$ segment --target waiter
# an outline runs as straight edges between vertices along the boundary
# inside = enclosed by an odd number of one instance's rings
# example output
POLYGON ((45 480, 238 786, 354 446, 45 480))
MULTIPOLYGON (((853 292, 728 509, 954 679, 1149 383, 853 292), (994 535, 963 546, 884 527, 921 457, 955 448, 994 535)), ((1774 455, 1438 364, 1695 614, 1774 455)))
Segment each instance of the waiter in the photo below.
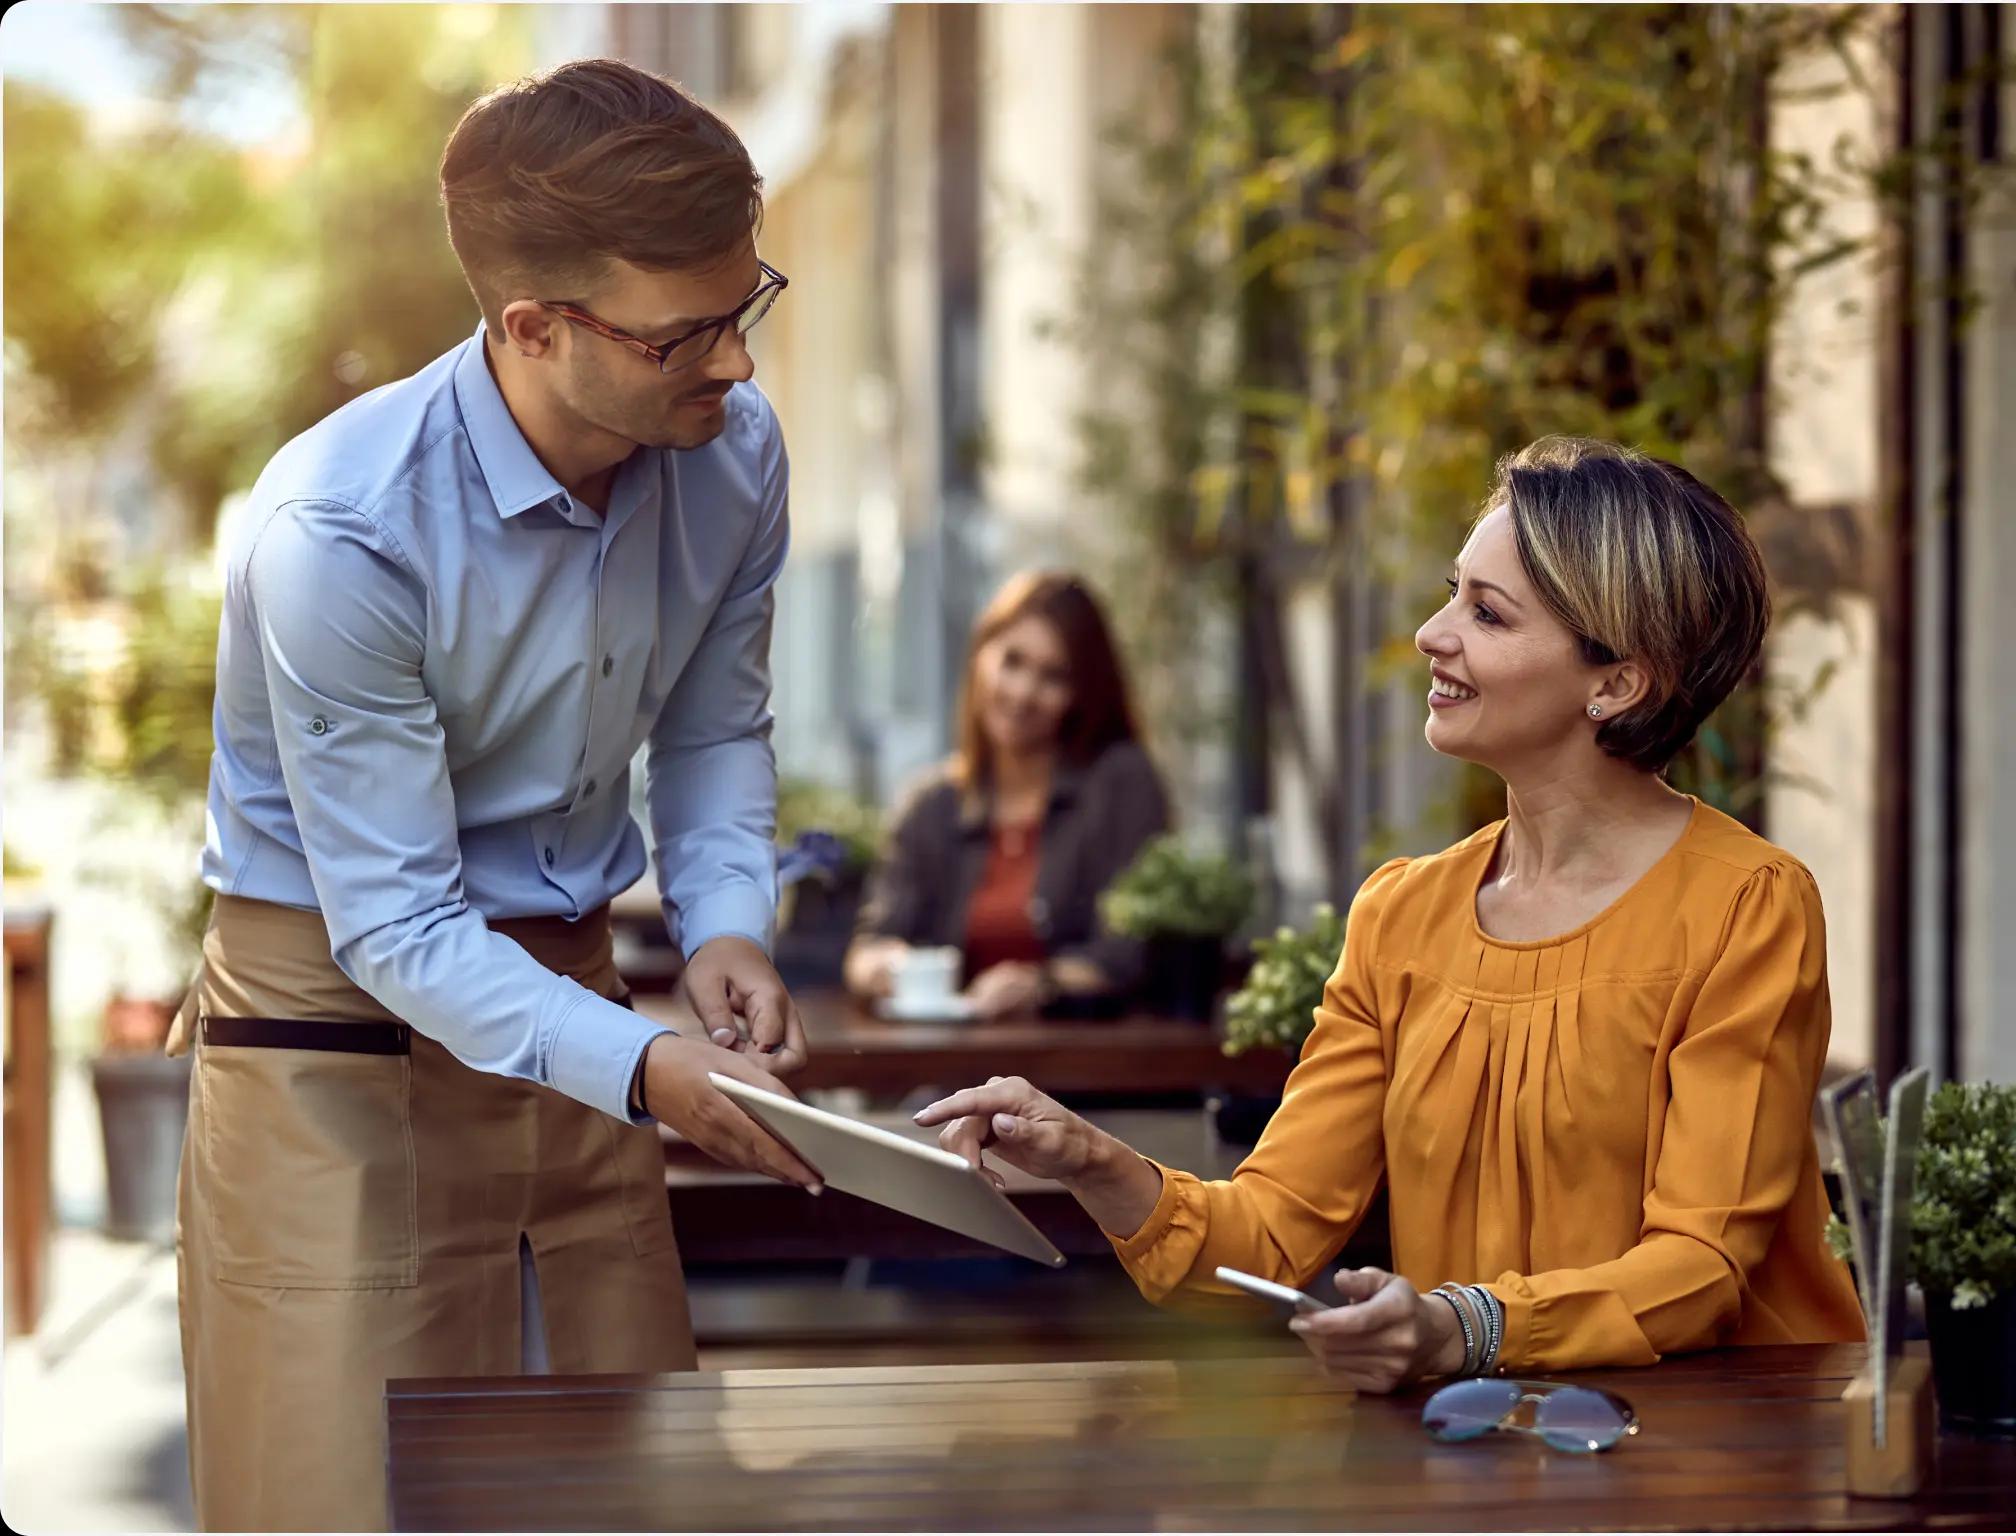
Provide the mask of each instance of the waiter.
POLYGON ((692 1369, 695 1359, 654 1117, 722 1160, 817 1189, 817 1175, 709 1085, 714 1070, 772 1089, 804 1060, 803 1029, 767 954, 776 893, 768 640, 787 536, 787 465, 778 419, 754 384, 744 337, 786 285, 756 254, 761 180, 733 131, 666 80, 597 59, 504 87, 472 105, 448 141, 440 176, 449 236, 483 317, 473 337, 415 374, 353 401, 284 447, 260 476, 230 558, 220 639, 204 878, 217 894, 200 972, 169 1049, 196 1051, 179 1199, 178 1255, 194 1498, 205 1529, 376 1529, 386 1524, 382 1387, 394 1377, 692 1369), (608 903, 647 868, 644 841, 629 812, 631 760, 641 747, 664 916, 683 951, 691 1027, 673 1033, 631 1011, 612 961, 608 903))

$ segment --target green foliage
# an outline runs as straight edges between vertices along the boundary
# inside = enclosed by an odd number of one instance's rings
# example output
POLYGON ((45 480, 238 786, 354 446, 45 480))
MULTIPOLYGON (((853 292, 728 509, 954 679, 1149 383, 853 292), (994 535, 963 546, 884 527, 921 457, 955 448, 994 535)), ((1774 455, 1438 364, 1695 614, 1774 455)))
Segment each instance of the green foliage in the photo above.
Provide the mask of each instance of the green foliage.
POLYGON ((1335 907, 1324 902, 1315 908, 1310 926, 1300 931, 1283 925, 1273 936, 1257 939, 1253 945, 1255 961, 1244 984, 1227 1000, 1225 1054, 1233 1056, 1258 1046, 1298 1050, 1309 1033, 1325 986, 1337 967, 1344 943, 1345 920, 1335 907))
POLYGON ((155 374, 164 307, 212 241, 228 243, 249 226, 252 197, 234 155, 215 143, 192 139, 170 128, 148 129, 115 146, 95 142, 87 117, 77 105, 34 84, 9 79, 4 93, 5 181, 4 258, 10 292, 4 322, 10 361, 38 382, 52 432, 87 439, 108 428, 155 374))
POLYGON ((1115 934, 1143 940, 1159 937, 1222 938, 1238 929, 1250 915, 1255 898, 1254 884, 1246 872, 1226 857, 1188 852, 1178 834, 1167 834, 1151 841, 1099 899, 1104 924, 1115 934))
POLYGON ((277 447, 356 395, 410 373, 469 334, 477 314, 446 240, 435 177, 442 144, 468 101, 526 67, 529 21, 517 8, 461 6, 248 6, 228 8, 135 5, 116 8, 130 45, 160 68, 167 107, 245 69, 291 72, 308 120, 300 143, 242 149, 191 127, 169 111, 142 132, 107 133, 65 97, 10 79, 5 95, 9 475, 30 447, 43 457, 60 444, 87 447, 132 423, 144 430, 153 478, 167 493, 156 520, 182 515, 200 538, 228 494, 247 488, 277 447))
POLYGON ((789 777, 779 780, 777 810, 777 841, 787 847, 805 833, 825 832, 837 839, 844 853, 844 874, 864 874, 872 865, 880 848, 881 818, 880 809, 845 792, 817 782, 789 777))
MULTIPOLYGON (((1912 1219, 1911 1275, 1929 1295, 1947 1297, 1956 1311, 1981 1306, 2016 1289, 2016 1086, 1946 1083, 1929 1100, 1916 1164, 1912 1219)), ((1838 1257, 1850 1256, 1849 1229, 1837 1217, 1829 1222, 1828 1241, 1838 1257)))
POLYGON ((117 754, 103 770, 157 799, 166 810, 204 796, 213 746, 212 726, 217 640, 222 605, 217 595, 156 576, 144 580, 132 593, 127 658, 116 679, 111 705, 117 726, 117 754))
MULTIPOLYGON (((1781 569, 1814 564, 1813 532, 1788 515, 1767 463, 1764 433, 1774 328, 1798 282, 1874 248, 1833 218, 1843 198, 1882 189, 1895 167, 1859 163, 1846 142, 1825 160, 1773 146, 1766 115, 1784 61, 1841 53, 1885 19, 1870 6, 1236 7, 1229 40, 1201 22, 1171 68, 1172 125, 1124 134, 1101 208, 1102 241, 1074 330, 1101 369, 1132 370, 1146 391, 1109 391, 1083 421, 1082 483, 1090 501, 1131 530, 1119 618, 1134 654, 1154 660, 1143 689, 1156 707, 1195 691, 1204 610, 1238 608, 1254 643, 1274 750, 1291 752, 1319 790, 1336 775, 1311 755, 1282 621, 1292 589, 1373 568, 1390 596, 1381 623, 1404 635, 1441 601, 1437 588, 1501 456, 1548 432, 1612 438, 1682 462, 1750 513, 1781 569)), ((1755 686, 1736 694, 1673 769, 1674 782, 1739 815, 1755 811, 1770 703, 1755 686)), ((1503 802, 1472 784, 1463 810, 1480 821, 1503 802)))

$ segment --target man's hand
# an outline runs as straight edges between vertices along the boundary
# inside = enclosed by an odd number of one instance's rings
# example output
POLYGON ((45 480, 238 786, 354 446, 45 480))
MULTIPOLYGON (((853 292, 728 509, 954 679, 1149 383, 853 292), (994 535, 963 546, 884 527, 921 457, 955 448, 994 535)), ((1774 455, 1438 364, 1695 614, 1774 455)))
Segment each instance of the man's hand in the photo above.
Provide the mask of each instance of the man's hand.
POLYGON ((785 1097, 795 1097, 782 1082, 737 1052, 668 1032, 655 1037, 646 1048, 643 1069, 643 1108, 718 1162, 796 1184, 817 1195, 823 1186, 820 1175, 709 1081, 708 1072, 730 1076, 785 1097))
POLYGON ((1288 1325, 1310 1350, 1326 1378, 1365 1392, 1386 1393, 1423 1376, 1450 1374, 1461 1368, 1464 1350, 1460 1326, 1451 1307, 1438 1296, 1421 1296, 1405 1278, 1372 1268, 1338 1271, 1334 1280, 1347 1305, 1294 1318, 1288 1325))
POLYGON ((682 988, 713 1043, 727 1050, 755 1057, 770 1074, 788 1075, 802 1069, 808 1056, 800 1014, 767 955, 758 944, 738 936, 722 936, 705 943, 691 958, 682 975, 682 988))

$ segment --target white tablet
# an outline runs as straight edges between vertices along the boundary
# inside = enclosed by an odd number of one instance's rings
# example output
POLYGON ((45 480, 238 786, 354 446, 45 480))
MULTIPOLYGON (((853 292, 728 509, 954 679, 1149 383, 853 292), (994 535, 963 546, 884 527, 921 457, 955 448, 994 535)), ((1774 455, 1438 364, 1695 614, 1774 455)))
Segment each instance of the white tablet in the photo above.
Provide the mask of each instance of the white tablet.
POLYGON ((1064 1266, 1065 1256, 970 1163, 941 1147, 913 1141, 894 1132, 783 1097, 722 1074, 710 1073, 710 1080, 821 1174, 824 1184, 1054 1268, 1064 1266))

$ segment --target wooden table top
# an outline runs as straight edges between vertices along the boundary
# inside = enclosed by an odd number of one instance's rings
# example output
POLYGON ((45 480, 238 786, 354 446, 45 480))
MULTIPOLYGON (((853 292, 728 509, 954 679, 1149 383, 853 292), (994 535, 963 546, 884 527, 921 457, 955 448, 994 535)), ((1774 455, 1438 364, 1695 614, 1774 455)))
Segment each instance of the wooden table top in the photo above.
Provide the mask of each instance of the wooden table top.
MULTIPOLYGON (((1061 1092, 1115 1091, 1158 1093, 1214 1087, 1256 1094, 1278 1092, 1294 1062, 1289 1052, 1264 1048, 1228 1058, 1214 1029, 1195 1022, 1135 1014, 1115 1020, 888 1021, 878 1017, 843 992, 807 991, 796 998, 805 1024, 811 1061, 791 1082, 795 1090, 850 1086, 874 1094, 902 1094, 924 1085, 966 1087, 995 1075, 1022 1075, 1046 1090, 1061 1092)), ((634 1001, 639 1012, 677 1027, 686 1015, 678 996, 638 994, 634 1001)))
POLYGON ((1842 1387, 1863 1359, 1862 1345, 1733 1350, 1575 1378, 1624 1393, 1646 1426, 1639 1436, 1605 1455, 1569 1456, 1517 1435, 1440 1446, 1418 1426, 1426 1389, 1369 1399, 1329 1388, 1298 1358, 735 1371, 654 1376, 397 1381, 387 1386, 391 1523, 398 1530, 652 1529, 1868 1529, 2005 1526, 2016 1503, 2016 1444, 1943 1438, 1935 1486, 1913 1501, 1857 1501, 1844 1495, 1842 1387))

